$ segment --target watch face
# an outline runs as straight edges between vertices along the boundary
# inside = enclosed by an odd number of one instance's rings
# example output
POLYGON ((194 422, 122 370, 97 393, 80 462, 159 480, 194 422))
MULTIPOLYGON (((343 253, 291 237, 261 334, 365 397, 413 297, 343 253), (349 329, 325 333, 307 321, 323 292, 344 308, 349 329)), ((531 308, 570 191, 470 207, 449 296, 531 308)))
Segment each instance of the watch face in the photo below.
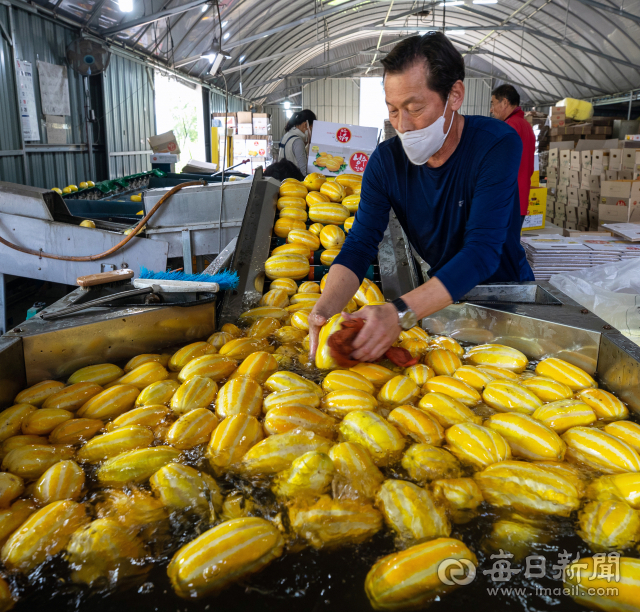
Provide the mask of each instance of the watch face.
POLYGON ((410 309, 402 313, 401 327, 406 330, 407 330, 413 327, 417 324, 417 318, 414 312, 410 309))

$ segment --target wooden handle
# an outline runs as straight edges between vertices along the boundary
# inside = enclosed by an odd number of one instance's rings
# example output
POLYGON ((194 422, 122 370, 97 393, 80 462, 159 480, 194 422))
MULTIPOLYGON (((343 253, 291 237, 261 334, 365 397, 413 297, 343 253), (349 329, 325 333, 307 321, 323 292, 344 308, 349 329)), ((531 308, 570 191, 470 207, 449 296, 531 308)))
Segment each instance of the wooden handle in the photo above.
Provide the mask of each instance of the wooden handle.
POLYGON ((119 270, 111 271, 83 276, 77 278, 77 284, 82 287, 87 287, 109 283, 124 281, 133 278, 134 274, 133 270, 129 269, 123 269, 119 270))

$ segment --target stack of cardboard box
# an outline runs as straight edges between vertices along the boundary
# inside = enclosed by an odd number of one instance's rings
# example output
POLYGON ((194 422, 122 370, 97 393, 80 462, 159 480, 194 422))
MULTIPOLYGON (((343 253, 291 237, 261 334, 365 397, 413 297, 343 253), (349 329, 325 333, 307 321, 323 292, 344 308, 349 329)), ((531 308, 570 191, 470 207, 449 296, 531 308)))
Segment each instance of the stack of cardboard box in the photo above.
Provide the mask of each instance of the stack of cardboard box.
MULTIPOLYGON (((272 157, 271 153, 272 141, 270 115, 265 113, 239 112, 227 113, 227 134, 221 128, 217 128, 218 142, 218 161, 213 159, 215 147, 212 146, 212 162, 219 163, 220 169, 224 158, 226 167, 237 164, 247 159, 251 161, 235 169, 242 172, 253 173, 258 166, 265 167, 272 157)), ((220 118, 224 118, 225 113, 212 113, 212 119, 214 123, 220 123, 220 118)), ((214 139, 212 127, 212 145, 214 139)))
POLYGON ((598 206, 599 202, 600 176, 593 171, 593 156, 591 151, 558 150, 554 148, 549 151, 549 165, 547 169, 547 187, 548 191, 547 206, 547 219, 557 225, 566 229, 587 231, 598 229, 598 206))
POLYGON ((586 231, 597 231, 603 223, 626 222, 640 222, 640 208, 635 208, 640 200, 640 181, 633 181, 640 177, 640 151, 633 149, 617 149, 581 151, 550 149, 549 154, 549 165, 547 169, 547 220, 566 229, 586 231))
POLYGON ((555 142, 572 141, 576 142, 582 139, 599 140, 606 140, 612 133, 614 119, 607 117, 593 117, 587 121, 583 122, 578 122, 566 117, 565 112, 565 107, 552 107, 550 117, 551 122, 550 137, 550 142, 555 142))

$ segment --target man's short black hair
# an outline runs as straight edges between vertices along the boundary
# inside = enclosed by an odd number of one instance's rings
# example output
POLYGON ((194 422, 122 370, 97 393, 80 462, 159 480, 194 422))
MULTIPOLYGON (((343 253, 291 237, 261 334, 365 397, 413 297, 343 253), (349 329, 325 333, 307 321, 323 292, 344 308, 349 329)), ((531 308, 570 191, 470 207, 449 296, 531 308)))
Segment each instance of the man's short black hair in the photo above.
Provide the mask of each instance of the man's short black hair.
POLYGON ((492 91, 492 94, 499 102, 506 98, 511 106, 520 106, 520 96, 515 87, 509 84, 503 84, 492 91))
POLYGON ((441 32, 430 32, 422 36, 412 36, 399 43, 392 50, 382 61, 384 69, 384 75, 402 73, 412 66, 417 62, 424 61, 426 65, 426 84, 429 89, 439 94, 444 103, 457 80, 464 81, 465 73, 464 59, 448 38, 441 32))
POLYGON ((293 178, 299 181, 303 181, 305 177, 300 171, 298 167, 290 161, 285 159, 282 159, 270 165, 264 170, 263 175, 265 177, 272 177, 279 181, 281 181, 287 178, 293 178))

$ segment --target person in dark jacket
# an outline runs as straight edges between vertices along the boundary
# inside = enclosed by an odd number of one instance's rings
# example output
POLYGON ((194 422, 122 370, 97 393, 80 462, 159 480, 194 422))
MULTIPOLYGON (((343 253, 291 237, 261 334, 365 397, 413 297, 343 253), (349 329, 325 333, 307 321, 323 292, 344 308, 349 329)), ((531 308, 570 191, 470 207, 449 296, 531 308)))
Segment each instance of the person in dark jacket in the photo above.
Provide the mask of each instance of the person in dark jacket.
POLYGON ((421 37, 413 36, 401 42, 383 59, 385 96, 390 120, 398 135, 381 143, 372 154, 364 172, 359 206, 351 229, 329 272, 324 290, 309 316, 310 356, 315 356, 320 328, 329 318, 343 309, 356 292, 377 252, 392 209, 417 253, 430 265, 430 279, 424 284, 390 303, 365 307, 349 317, 364 319, 365 325, 354 340, 352 358, 361 361, 375 361, 391 347, 403 329, 409 329, 420 320, 458 300, 478 284, 486 282, 526 281, 535 279, 520 243, 520 212, 517 180, 522 144, 518 134, 505 123, 483 116, 462 116, 459 112, 464 100, 464 59, 442 32, 431 32, 421 37))
POLYGON ((527 214, 531 177, 534 171, 534 162, 536 141, 532 126, 525 120, 523 111, 520 107, 520 97, 516 89, 512 85, 506 84, 500 86, 493 91, 491 101, 491 113, 497 119, 504 121, 516 130, 522 141, 523 147, 518 176, 518 185, 521 221, 521 227, 527 214))

